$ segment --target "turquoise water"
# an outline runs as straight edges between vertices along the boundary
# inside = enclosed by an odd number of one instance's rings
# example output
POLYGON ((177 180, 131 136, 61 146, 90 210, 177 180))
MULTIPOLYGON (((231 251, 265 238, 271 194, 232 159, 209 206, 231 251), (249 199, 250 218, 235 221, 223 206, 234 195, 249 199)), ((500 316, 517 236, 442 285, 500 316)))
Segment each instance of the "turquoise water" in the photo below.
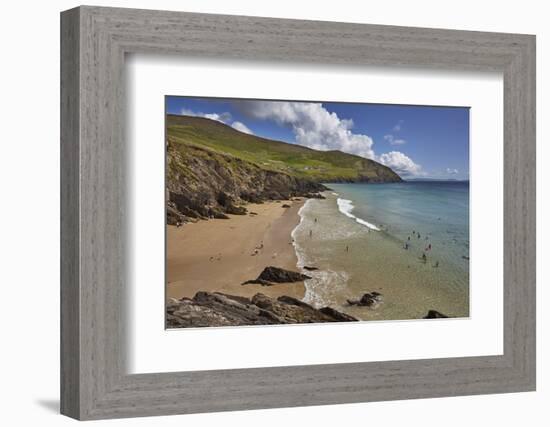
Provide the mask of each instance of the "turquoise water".
POLYGON ((326 192, 327 200, 309 200, 300 212, 301 222, 293 233, 300 266, 313 265, 320 268, 306 284, 306 301, 316 305, 333 305, 364 320, 409 319, 420 318, 431 308, 454 317, 467 317, 469 313, 469 182, 406 182, 393 184, 328 184, 332 191, 326 192), (358 298, 363 292, 380 291, 384 296, 384 303, 375 309, 349 307, 345 300, 358 298))
MULTIPOLYGON (((426 253, 441 263, 449 263, 467 272, 467 264, 462 256, 469 257, 469 182, 406 182, 402 183, 377 185, 355 184, 333 184, 329 187, 339 194, 340 199, 351 200, 353 207, 352 214, 376 225, 403 244, 408 243, 411 250, 423 250, 431 243, 432 249, 426 253), (411 234, 415 231, 416 235, 411 234)), ((468 285, 466 280, 462 285, 468 285)))

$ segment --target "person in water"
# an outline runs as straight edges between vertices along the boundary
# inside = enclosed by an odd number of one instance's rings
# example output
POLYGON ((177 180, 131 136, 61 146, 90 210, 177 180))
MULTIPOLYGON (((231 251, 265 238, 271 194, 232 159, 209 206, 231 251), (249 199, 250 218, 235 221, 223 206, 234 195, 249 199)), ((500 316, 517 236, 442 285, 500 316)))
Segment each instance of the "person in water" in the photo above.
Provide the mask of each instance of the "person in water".
POLYGON ((434 268, 438 268, 439 266, 439 261, 436 261, 434 265, 434 268))
POLYGON ((408 243, 405 243, 404 245, 404 249, 407 250, 409 249, 409 247, 408 243))
POLYGON ((427 261, 427 257, 425 253, 423 253, 422 256, 422 260, 425 264, 427 261))

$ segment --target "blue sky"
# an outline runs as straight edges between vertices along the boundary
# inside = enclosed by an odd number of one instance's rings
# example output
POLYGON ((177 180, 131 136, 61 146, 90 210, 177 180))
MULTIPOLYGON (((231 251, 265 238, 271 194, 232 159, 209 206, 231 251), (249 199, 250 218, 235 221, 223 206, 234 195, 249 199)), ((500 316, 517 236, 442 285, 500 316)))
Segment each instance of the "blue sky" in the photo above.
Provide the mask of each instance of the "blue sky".
POLYGON ((166 97, 167 113, 201 116, 220 121, 241 131, 272 139, 298 144, 321 150, 339 150, 373 159, 389 166, 404 178, 421 177, 430 178, 469 179, 469 109, 465 107, 445 107, 319 102, 302 102, 232 99, 177 97, 166 97))

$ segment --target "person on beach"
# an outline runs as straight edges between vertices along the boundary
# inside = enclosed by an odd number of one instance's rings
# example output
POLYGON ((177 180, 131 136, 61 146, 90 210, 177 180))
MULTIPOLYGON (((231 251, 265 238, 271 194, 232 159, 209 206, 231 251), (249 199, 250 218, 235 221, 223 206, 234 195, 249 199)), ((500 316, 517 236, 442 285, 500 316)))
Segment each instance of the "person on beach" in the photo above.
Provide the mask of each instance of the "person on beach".
POLYGON ((317 223, 317 218, 316 219, 315 217, 314 222, 317 223))
POLYGON ((438 268, 439 266, 439 261, 436 261, 434 265, 434 268, 438 268))
POLYGON ((422 260, 425 264, 427 261, 427 257, 425 253, 423 253, 422 256, 422 260))
POLYGON ((349 252, 349 247, 347 244, 345 250, 347 252, 349 252))
POLYGON ((418 233, 418 239, 422 238, 421 237, 420 233, 418 233))
POLYGON ((312 235, 312 230, 309 230, 309 236, 311 239, 312 235))
POLYGON ((408 236, 408 241, 410 241, 410 236, 408 236))
POLYGON ((409 249, 409 247, 408 243, 405 243, 404 245, 404 249, 407 250, 409 249))

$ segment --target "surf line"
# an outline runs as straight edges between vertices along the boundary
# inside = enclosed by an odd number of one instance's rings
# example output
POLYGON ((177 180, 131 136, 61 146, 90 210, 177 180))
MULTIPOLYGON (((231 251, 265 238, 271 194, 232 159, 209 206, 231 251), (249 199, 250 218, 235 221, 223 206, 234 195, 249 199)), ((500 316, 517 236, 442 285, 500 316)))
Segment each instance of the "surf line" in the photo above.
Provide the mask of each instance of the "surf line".
POLYGON ((353 201, 346 199, 337 198, 337 203, 339 211, 349 218, 354 219, 358 223, 376 231, 380 231, 380 229, 374 225, 363 219, 359 218, 351 213, 354 208, 353 201))

